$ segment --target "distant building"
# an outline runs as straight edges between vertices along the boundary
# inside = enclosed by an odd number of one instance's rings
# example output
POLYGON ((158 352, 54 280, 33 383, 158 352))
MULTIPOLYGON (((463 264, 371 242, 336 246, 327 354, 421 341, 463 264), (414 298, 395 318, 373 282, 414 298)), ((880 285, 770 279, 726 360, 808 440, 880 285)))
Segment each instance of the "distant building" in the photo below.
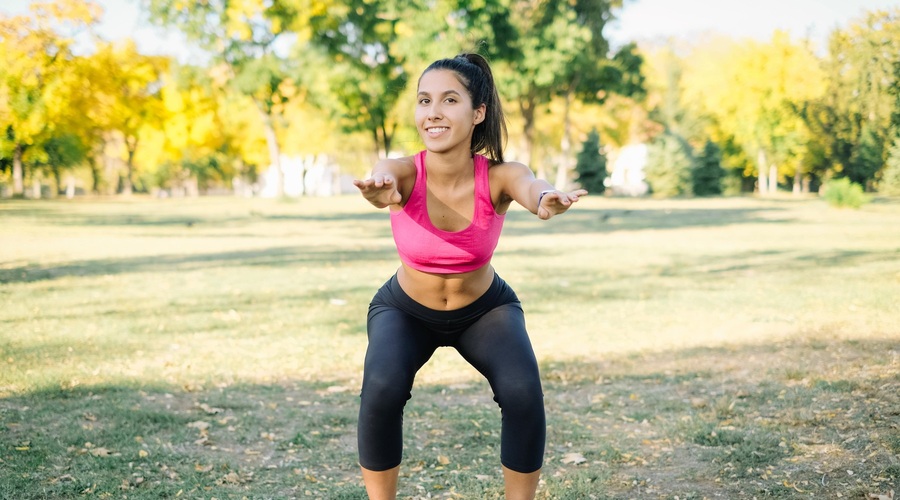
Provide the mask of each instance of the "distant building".
MULTIPOLYGON (((289 197, 312 196, 326 197, 353 191, 355 188, 352 184, 352 177, 340 174, 340 169, 326 154, 301 156, 284 156, 280 157, 281 169, 284 174, 284 195, 289 197)), ((274 166, 270 165, 259 177, 257 184, 254 188, 255 195, 266 198, 273 198, 278 196, 278 173, 274 166)))
POLYGON ((612 166, 609 177, 603 182, 611 194, 621 196, 642 196, 648 193, 649 187, 645 180, 644 169, 647 163, 648 149, 646 144, 632 144, 624 147, 619 150, 612 162, 612 166))

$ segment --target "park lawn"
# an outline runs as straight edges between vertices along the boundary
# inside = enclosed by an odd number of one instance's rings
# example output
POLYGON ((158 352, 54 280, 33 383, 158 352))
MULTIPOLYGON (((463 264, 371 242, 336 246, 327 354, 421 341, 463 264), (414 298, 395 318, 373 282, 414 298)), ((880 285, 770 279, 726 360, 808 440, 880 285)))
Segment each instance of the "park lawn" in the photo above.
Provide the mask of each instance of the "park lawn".
MULTIPOLYGON (((231 198, 25 201, 0 201, 0 499, 89 498, 364 499, 355 459, 355 421, 365 339, 365 312, 370 297, 398 266, 386 214, 353 197, 280 201, 231 198)), ((858 211, 833 209, 815 198, 650 200, 586 197, 566 216, 544 222, 519 209, 510 213, 493 264, 521 297, 543 376, 548 420, 547 454, 539 499, 876 498, 900 487, 900 203, 882 198, 858 211)), ((421 372, 405 417, 406 443, 400 498, 500 498, 499 414, 486 383, 452 350, 443 349, 421 372)))

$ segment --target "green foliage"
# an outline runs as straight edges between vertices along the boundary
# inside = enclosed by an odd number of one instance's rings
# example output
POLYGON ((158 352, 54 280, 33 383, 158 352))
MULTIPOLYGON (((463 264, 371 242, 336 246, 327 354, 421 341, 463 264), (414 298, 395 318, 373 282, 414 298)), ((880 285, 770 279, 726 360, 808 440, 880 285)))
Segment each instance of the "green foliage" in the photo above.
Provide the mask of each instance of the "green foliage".
POLYGON ((47 164, 52 168, 64 168, 73 166, 83 161, 87 155, 87 148, 78 136, 71 134, 63 134, 65 135, 54 136, 44 143, 43 148, 47 156, 47 164))
POLYGON ((863 189, 859 184, 853 183, 847 176, 842 178, 831 180, 824 184, 821 195, 830 205, 840 208, 848 208, 857 209, 870 201, 870 197, 864 193, 863 189))
POLYGON ((883 166, 883 140, 873 126, 869 124, 864 124, 861 129, 860 135, 851 155, 849 163, 845 167, 843 173, 853 182, 864 186, 873 179, 876 173, 883 166))
POLYGON ((601 151, 601 146, 599 133, 596 129, 592 129, 583 143, 582 149, 577 155, 577 160, 575 168, 577 176, 577 182, 590 193, 595 194, 602 194, 605 190, 604 180, 607 178, 606 157, 601 151))
POLYGON ((854 182, 865 186, 873 180, 886 159, 885 153, 893 137, 891 127, 897 122, 900 111, 900 98, 896 92, 900 79, 900 10, 871 11, 844 29, 835 31, 829 41, 829 53, 823 64, 826 71, 827 91, 820 104, 823 108, 816 118, 819 138, 826 143, 831 165, 841 165, 841 175, 848 176, 854 182))
POLYGON ((648 148, 648 159, 645 168, 646 180, 655 196, 664 197, 692 195, 692 173, 694 162, 693 154, 690 146, 684 138, 671 132, 666 132, 655 138, 648 148))
POLYGON ((885 168, 882 173, 882 176, 878 184, 878 193, 889 196, 900 196, 900 135, 894 141, 893 145, 890 149, 888 158, 885 168))
POLYGON ((691 172, 693 193, 698 196, 712 196, 722 194, 723 182, 725 171, 722 167, 721 162, 721 149, 714 143, 708 140, 703 150, 697 158, 694 167, 691 172))

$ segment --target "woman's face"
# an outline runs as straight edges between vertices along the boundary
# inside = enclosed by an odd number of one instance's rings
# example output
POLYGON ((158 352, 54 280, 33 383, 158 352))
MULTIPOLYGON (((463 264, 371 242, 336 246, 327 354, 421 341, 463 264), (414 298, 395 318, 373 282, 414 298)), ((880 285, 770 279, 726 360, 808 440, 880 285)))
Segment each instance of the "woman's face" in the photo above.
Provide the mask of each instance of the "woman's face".
POLYGON ((434 152, 447 152, 459 147, 470 151, 472 135, 475 125, 482 122, 485 116, 485 104, 473 108, 472 101, 464 85, 459 81, 455 72, 441 69, 425 72, 419 81, 415 118, 418 131, 428 150, 434 152))

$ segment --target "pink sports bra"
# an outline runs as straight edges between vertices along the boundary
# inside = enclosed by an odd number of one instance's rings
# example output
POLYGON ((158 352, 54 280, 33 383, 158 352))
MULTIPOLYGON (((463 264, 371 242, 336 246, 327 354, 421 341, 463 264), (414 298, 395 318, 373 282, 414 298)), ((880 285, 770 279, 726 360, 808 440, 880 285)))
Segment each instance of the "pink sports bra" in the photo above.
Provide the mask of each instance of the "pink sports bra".
POLYGON ((415 184, 403 208, 391 211, 392 232, 401 261, 414 269, 427 273, 453 274, 474 271, 489 263, 497 245, 505 216, 496 213, 492 203, 489 182, 489 160, 481 155, 474 155, 475 181, 474 217, 470 225, 461 231, 451 232, 436 228, 430 220, 427 209, 426 179, 427 175, 424 163, 426 150, 415 155, 416 177, 415 184))

